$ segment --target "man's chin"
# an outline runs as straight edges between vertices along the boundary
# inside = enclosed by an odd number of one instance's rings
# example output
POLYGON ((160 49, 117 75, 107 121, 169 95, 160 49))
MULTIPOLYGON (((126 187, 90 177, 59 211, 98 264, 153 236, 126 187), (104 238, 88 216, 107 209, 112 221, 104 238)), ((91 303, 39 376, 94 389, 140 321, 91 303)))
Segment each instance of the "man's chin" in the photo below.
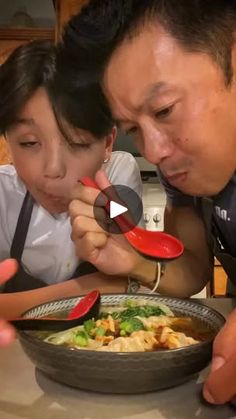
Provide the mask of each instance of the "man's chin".
POLYGON ((205 196, 209 197, 217 195, 223 188, 224 190, 225 185, 221 187, 222 186, 210 185, 205 184, 207 185, 194 184, 196 185, 190 184, 192 185, 183 185, 185 186, 179 189, 179 190, 186 195, 194 196, 197 197, 201 197, 205 196))

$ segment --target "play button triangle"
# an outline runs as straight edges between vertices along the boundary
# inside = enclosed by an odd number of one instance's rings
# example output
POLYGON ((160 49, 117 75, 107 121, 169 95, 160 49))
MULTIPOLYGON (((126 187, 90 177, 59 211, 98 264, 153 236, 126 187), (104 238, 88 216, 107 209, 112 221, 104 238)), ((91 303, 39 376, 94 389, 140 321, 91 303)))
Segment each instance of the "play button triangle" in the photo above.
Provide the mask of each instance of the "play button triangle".
POLYGON ((128 207, 127 209, 126 207, 121 205, 114 201, 110 201, 110 218, 112 219, 128 211, 128 207))

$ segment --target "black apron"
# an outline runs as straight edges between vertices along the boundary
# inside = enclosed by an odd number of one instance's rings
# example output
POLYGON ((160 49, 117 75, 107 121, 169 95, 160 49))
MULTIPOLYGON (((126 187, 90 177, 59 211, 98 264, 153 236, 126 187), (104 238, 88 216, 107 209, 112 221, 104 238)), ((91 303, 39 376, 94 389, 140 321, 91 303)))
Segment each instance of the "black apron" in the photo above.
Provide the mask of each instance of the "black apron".
MULTIPOLYGON (((2 293, 8 293, 24 291, 41 288, 42 287, 48 286, 48 284, 41 280, 33 277, 24 271, 21 261, 22 256, 30 222, 34 204, 33 198, 28 191, 27 191, 20 211, 14 235, 10 251, 10 257, 16 259, 19 265, 18 271, 13 278, 12 278, 5 284, 2 293)), ((72 277, 73 278, 96 272, 97 270, 93 265, 87 262, 84 262, 79 265, 72 277)))
MULTIPOLYGON (((235 297, 236 293, 236 257, 232 256, 227 248, 227 244, 225 243, 217 224, 214 219, 214 206, 213 199, 204 197, 205 198, 201 198, 201 211, 202 215, 205 225, 207 233, 207 239, 211 250, 213 254, 218 260, 221 264, 225 271, 228 277, 227 291, 227 295, 235 297)), ((213 289, 211 289, 211 294, 213 294, 213 289)), ((213 284, 211 284, 211 288, 213 288, 213 284)))

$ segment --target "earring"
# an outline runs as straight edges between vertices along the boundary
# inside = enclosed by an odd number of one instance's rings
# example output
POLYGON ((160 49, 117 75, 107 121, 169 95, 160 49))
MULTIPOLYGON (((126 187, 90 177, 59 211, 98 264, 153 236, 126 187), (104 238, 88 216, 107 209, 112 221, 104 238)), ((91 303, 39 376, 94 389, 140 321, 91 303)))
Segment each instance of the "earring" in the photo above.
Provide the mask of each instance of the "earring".
POLYGON ((107 159, 104 159, 103 163, 107 163, 109 160, 109 158, 105 158, 107 159))

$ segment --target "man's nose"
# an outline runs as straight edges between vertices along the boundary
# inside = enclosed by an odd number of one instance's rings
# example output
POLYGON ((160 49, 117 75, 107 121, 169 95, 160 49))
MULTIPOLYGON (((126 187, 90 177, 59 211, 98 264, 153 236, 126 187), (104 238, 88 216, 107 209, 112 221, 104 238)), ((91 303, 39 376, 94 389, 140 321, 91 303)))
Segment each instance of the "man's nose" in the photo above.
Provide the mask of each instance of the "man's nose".
POLYGON ((151 163, 155 165, 159 165, 161 161, 168 157, 172 156, 174 149, 174 145, 169 135, 166 133, 155 128, 150 128, 143 130, 143 148, 142 153, 147 160, 151 163))

